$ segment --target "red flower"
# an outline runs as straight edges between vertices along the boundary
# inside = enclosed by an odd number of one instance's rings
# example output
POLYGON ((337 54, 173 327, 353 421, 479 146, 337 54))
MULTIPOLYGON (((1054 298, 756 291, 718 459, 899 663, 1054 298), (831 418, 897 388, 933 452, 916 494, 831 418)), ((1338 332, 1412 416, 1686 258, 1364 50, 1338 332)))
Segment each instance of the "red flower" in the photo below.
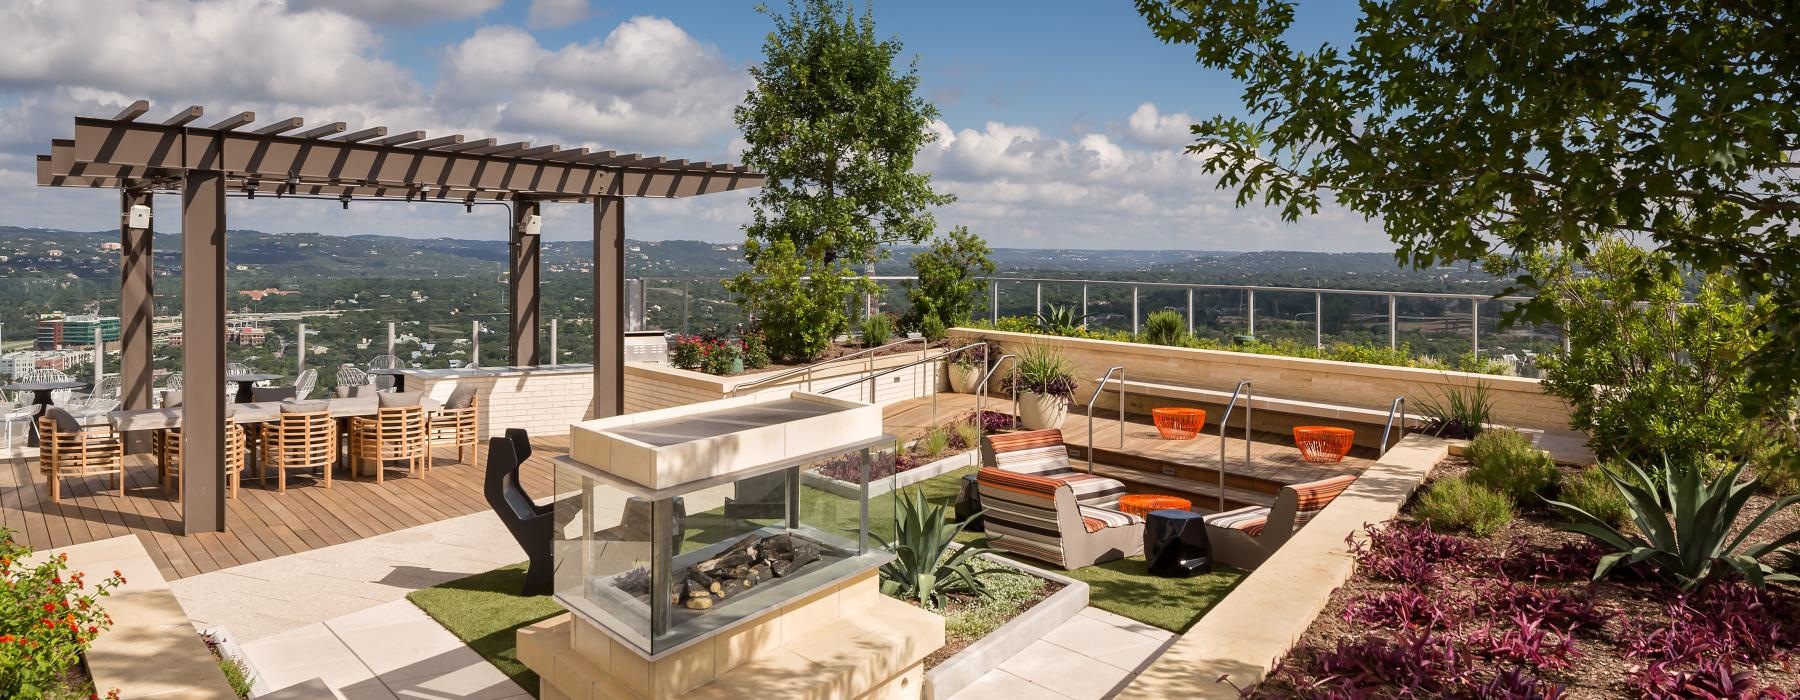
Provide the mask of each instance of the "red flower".
POLYGON ((55 610, 56 606, 50 603, 46 603, 42 605, 42 609, 47 612, 51 612, 55 610))

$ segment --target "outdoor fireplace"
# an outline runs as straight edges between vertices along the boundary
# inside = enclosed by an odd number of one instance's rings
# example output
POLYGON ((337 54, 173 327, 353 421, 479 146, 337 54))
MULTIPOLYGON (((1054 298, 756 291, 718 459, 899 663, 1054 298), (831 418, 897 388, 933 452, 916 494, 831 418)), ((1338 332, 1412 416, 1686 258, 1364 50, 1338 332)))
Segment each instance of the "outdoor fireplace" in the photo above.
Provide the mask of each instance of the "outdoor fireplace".
POLYGON ((862 471, 862 497, 846 497, 801 485, 800 472, 825 460, 848 458, 868 465, 875 450, 891 447, 894 439, 881 433, 879 407, 797 392, 744 398, 586 422, 572 426, 570 456, 556 460, 556 598, 561 604, 623 645, 653 660, 880 566, 891 558, 870 536, 892 533, 892 505, 872 509, 867 495, 868 469, 862 471))

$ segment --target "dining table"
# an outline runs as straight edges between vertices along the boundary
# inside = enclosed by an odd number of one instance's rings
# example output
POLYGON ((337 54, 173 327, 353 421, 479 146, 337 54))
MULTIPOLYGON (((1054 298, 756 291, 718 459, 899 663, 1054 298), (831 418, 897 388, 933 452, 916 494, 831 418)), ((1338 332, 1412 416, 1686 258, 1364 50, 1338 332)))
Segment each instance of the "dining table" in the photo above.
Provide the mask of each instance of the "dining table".
POLYGON ((244 373, 242 374, 226 374, 225 381, 236 383, 237 389, 235 401, 240 404, 251 403, 254 399, 252 390, 256 383, 281 379, 284 375, 260 373, 244 373))
POLYGON ((27 445, 34 447, 39 445, 39 432, 35 418, 42 415, 53 402, 53 392, 60 390, 73 390, 88 387, 87 383, 69 380, 70 381, 32 381, 7 384, 0 387, 9 392, 23 392, 28 391, 33 393, 33 405, 38 407, 33 413, 27 445))
MULTIPOLYGON (((118 410, 102 415, 107 423, 118 432, 180 428, 182 423, 182 407, 167 408, 118 410)), ((280 418, 282 405, 296 403, 287 401, 229 403, 225 406, 227 418, 241 425, 277 422, 280 418)), ((299 403, 324 403, 331 417, 342 423, 351 418, 376 415, 380 409, 378 396, 310 400, 299 403)), ((421 396, 420 405, 427 416, 443 409, 442 401, 421 396)), ((253 450, 247 457, 253 464, 256 457, 253 450)), ((95 425, 99 424, 99 417, 95 417, 95 425)), ((348 441, 342 441, 346 449, 348 441)))

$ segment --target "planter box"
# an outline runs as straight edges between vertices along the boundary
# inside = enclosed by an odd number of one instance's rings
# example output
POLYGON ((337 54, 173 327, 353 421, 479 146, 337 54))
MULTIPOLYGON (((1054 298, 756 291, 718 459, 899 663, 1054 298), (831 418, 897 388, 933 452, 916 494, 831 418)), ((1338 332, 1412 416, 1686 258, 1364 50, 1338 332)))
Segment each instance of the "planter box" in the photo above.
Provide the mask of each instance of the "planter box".
POLYGON ((944 700, 951 697, 1078 614, 1089 605, 1089 584, 1050 571, 992 554, 982 554, 982 558, 1006 567, 1063 585, 1058 591, 973 644, 926 672, 923 698, 930 700, 944 700))
POLYGON ((875 438, 883 433, 881 407, 796 391, 776 394, 763 394, 581 422, 571 426, 570 459, 651 489, 661 489, 730 473, 790 456, 819 452, 838 445, 875 438))
MULTIPOLYGON (((979 450, 972 450, 950 456, 895 475, 891 478, 870 479, 869 496, 873 497, 906 487, 954 470, 974 465, 979 461, 979 450)), ((812 471, 802 471, 802 483, 831 493, 840 497, 853 499, 860 498, 860 487, 856 484, 827 477, 812 471)))

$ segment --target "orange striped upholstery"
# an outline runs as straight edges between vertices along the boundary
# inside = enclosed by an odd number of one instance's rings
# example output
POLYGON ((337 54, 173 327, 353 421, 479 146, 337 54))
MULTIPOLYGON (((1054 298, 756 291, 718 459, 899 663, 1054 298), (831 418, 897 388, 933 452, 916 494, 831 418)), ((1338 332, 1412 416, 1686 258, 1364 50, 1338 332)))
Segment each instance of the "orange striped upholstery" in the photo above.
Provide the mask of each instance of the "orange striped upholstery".
POLYGON ((978 471, 978 486, 985 515, 984 529, 989 536, 991 547, 1062 565, 1064 561, 1061 530, 1058 523, 1055 497, 1058 490, 1068 487, 1062 481, 1033 475, 1016 473, 989 467, 978 471))
POLYGON ((1290 486, 1297 496, 1297 503, 1294 525, 1295 530, 1311 520, 1354 482, 1356 477, 1351 475, 1343 475, 1318 481, 1290 486))
POLYGON ((1221 528, 1241 531, 1252 537, 1260 535, 1267 524, 1270 511, 1268 507, 1251 506, 1204 517, 1204 522, 1208 525, 1221 528))
POLYGON ((1055 479, 1068 483, 1077 501, 1083 505, 1116 508, 1119 497, 1126 493, 1125 485, 1117 480, 1076 471, 1070 462, 1060 429, 1043 430, 991 435, 983 438, 984 465, 1012 472, 1055 479))

